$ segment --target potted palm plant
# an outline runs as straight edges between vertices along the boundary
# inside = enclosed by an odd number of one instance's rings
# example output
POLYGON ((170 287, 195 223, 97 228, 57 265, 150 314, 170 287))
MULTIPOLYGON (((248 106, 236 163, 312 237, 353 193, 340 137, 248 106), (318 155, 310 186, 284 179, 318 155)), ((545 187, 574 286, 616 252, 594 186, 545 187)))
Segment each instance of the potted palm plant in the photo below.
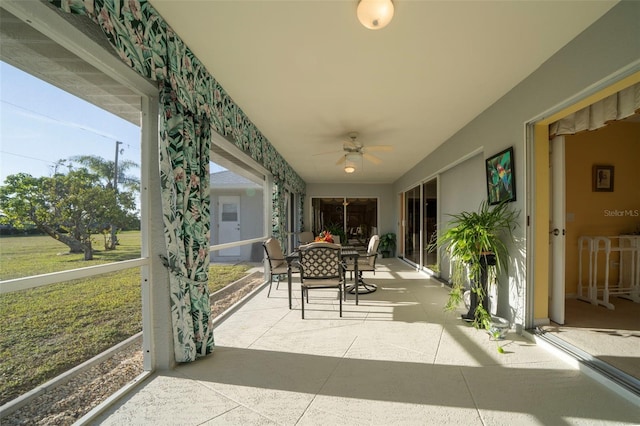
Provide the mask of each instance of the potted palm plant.
POLYGON ((453 267, 451 281, 452 287, 445 309, 450 310, 455 310, 463 299, 467 275, 471 283, 470 306, 469 312, 463 315, 463 319, 473 322, 476 327, 481 325, 490 330, 492 322, 488 310, 487 283, 490 267, 495 267, 494 272, 498 273, 507 266, 508 254, 505 239, 513 240, 512 232, 517 225, 517 219, 519 212, 511 209, 509 204, 501 203, 493 207, 485 200, 480 205, 477 212, 464 212, 454 215, 448 225, 431 245, 430 249, 442 248, 452 261, 453 267))
POLYGON ((379 244, 379 250, 382 254, 384 258, 393 257, 396 246, 396 233, 386 233, 381 236, 379 244))

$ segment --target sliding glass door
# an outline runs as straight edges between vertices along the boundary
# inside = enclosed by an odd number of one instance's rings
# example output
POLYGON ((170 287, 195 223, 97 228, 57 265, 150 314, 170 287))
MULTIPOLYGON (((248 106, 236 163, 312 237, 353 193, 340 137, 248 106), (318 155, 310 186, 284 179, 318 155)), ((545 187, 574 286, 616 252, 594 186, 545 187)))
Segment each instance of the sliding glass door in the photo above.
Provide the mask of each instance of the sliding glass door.
POLYGON ((423 204, 424 208, 423 212, 423 236, 424 234, 422 262, 423 266, 436 272, 438 262, 437 251, 430 251, 429 246, 437 236, 437 214, 438 208, 437 179, 433 179, 423 184, 423 204))
POLYGON ((404 252, 404 258, 420 267, 436 271, 438 261, 437 252, 429 252, 429 245, 437 231, 437 202, 438 198, 437 189, 437 178, 436 178, 407 190, 403 194, 403 217, 402 240, 404 252))
POLYGON ((405 233, 404 237, 405 259, 406 259, 416 264, 420 264, 420 225, 421 211, 420 207, 421 201, 420 186, 418 185, 405 193, 405 233))
POLYGON ((313 212, 312 223, 312 230, 316 236, 324 230, 329 230, 332 234, 340 236, 340 240, 342 244, 366 246, 371 235, 378 234, 378 204, 376 198, 368 198, 324 197, 322 198, 312 198, 312 208, 313 212))

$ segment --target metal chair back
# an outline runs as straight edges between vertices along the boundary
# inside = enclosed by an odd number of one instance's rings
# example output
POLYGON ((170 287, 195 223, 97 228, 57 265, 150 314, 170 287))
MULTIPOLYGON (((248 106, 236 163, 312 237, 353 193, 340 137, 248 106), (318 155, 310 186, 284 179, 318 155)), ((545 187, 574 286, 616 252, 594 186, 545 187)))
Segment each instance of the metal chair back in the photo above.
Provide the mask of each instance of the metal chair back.
POLYGON ((300 247, 300 263, 302 280, 309 279, 341 279, 343 274, 340 252, 340 246, 335 244, 319 242, 317 243, 311 243, 300 247))

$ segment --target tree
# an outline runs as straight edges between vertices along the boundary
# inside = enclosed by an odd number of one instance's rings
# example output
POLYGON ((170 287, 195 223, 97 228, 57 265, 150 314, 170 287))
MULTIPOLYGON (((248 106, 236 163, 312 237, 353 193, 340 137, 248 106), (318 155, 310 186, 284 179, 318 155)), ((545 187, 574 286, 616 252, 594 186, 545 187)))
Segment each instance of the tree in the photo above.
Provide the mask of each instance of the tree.
MULTIPOLYGON (((100 177, 106 188, 119 192, 118 185, 130 191, 139 191, 140 182, 136 176, 128 175, 126 173, 130 168, 139 167, 135 162, 128 160, 124 160, 118 161, 118 145, 122 142, 117 142, 116 147, 116 157, 115 161, 107 160, 99 156, 91 155, 83 155, 70 157, 69 161, 78 163, 86 167, 100 177)), ((115 223, 111 223, 108 230, 102 233, 105 239, 105 249, 112 250, 116 249, 117 241, 116 231, 117 227, 115 223)))
POLYGON ((111 224, 125 221, 135 208, 133 195, 129 192, 116 192, 104 186, 98 175, 91 173, 85 168, 70 171, 66 174, 57 173, 50 177, 34 177, 29 174, 23 173, 7 176, 4 186, 0 186, 0 207, 5 219, 18 228, 34 225, 43 232, 68 246, 71 253, 84 253, 84 260, 93 259, 92 235, 101 232, 111 224))
POLYGON ((100 177, 106 188, 114 189, 114 181, 125 189, 138 192, 140 185, 139 179, 135 176, 126 174, 130 168, 139 168, 138 164, 130 160, 121 160, 117 163, 114 161, 107 160, 99 156, 91 155, 70 156, 69 161, 77 163, 84 166, 100 177), (115 172, 117 168, 117 179, 115 179, 115 172))

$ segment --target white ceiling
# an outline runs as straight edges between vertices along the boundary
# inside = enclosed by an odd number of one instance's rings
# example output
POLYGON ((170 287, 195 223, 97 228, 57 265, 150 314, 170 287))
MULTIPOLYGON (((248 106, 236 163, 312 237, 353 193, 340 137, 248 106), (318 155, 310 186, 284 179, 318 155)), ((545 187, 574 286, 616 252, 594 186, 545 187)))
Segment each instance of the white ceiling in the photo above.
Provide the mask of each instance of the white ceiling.
POLYGON ((152 4, 275 147, 307 183, 334 182, 391 183, 535 70, 552 55, 615 5, 616 1, 395 1, 395 16, 387 28, 375 31, 364 28, 356 19, 357 1, 233 1, 205 0, 189 1, 151 0, 152 4), (349 131, 357 131, 364 146, 393 145, 394 151, 374 153, 384 161, 379 166, 365 161, 364 168, 348 176, 335 164, 349 131))

